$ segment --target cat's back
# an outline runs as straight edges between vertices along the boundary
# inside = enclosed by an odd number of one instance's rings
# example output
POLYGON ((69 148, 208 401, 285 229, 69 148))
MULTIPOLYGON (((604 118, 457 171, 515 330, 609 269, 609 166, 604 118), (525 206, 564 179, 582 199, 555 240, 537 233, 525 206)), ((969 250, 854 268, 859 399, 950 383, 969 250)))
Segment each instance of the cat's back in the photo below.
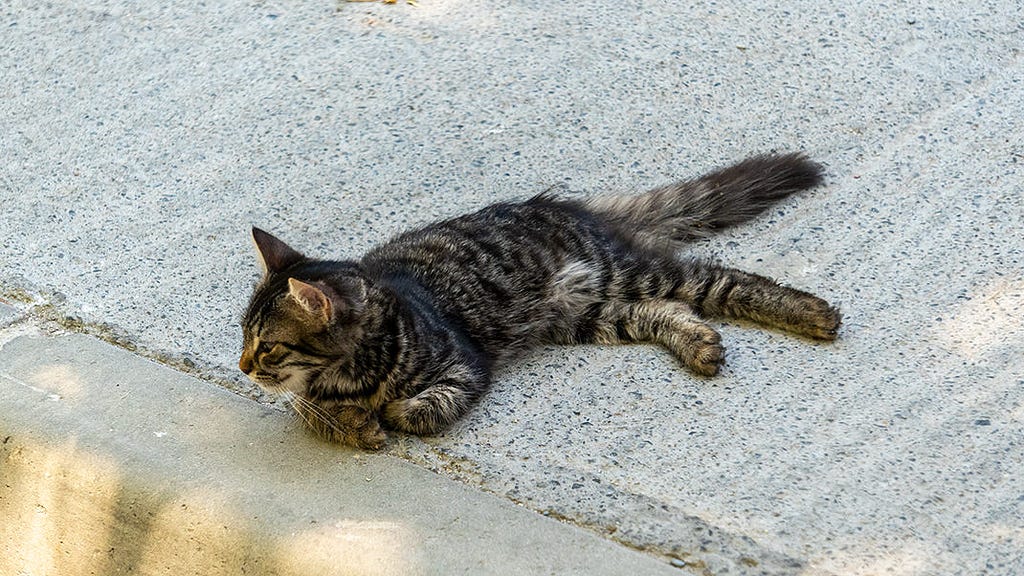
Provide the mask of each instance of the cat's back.
POLYGON ((391 283, 400 292, 411 280, 422 286, 433 300, 433 306, 466 327, 477 340, 496 347, 514 346, 545 321, 551 312, 550 291, 560 273, 576 261, 605 261, 609 240, 602 222, 576 203, 540 196, 523 202, 499 203, 473 213, 438 222, 400 235, 367 253, 362 262, 365 271, 385 284, 391 283))
POLYGON ((367 267, 384 271, 418 272, 417 276, 430 276, 438 272, 461 275, 513 273, 517 276, 543 276, 548 269, 557 269, 563 260, 577 253, 587 252, 605 237, 602 222, 576 203, 539 195, 524 202, 505 202, 492 205, 475 212, 431 224, 402 234, 367 253, 363 260, 367 267))

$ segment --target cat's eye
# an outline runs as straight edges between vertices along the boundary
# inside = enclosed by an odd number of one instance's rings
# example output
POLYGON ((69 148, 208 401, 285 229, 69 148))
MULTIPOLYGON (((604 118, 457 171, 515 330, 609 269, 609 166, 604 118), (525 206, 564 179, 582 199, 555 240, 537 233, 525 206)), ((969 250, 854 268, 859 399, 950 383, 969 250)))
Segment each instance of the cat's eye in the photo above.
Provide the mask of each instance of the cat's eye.
POLYGON ((263 355, 269 353, 277 343, 275 342, 261 341, 257 347, 256 352, 257 355, 263 355))

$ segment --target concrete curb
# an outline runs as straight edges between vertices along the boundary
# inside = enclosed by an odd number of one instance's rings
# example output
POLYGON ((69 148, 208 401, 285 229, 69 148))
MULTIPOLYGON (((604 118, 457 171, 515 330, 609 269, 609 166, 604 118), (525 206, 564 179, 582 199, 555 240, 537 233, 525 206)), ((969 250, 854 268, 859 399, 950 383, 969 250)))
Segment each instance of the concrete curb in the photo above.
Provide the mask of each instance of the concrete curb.
POLYGON ((83 335, 46 336, 38 333, 16 335, 0 349, 0 478, 0 574, 255 574, 674 574, 680 572, 667 563, 526 510, 388 456, 359 453, 319 442, 301 431, 297 420, 83 335))

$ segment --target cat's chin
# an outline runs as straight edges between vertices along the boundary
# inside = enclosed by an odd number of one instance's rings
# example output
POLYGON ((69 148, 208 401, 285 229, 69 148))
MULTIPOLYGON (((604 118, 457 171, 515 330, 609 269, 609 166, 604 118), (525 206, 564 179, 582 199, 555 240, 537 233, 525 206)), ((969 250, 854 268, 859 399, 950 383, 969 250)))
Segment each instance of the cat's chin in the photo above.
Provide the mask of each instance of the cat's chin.
POLYGON ((264 378, 252 378, 263 390, 269 393, 288 396, 291 395, 299 395, 305 392, 305 387, 301 379, 293 377, 288 377, 282 380, 266 377, 264 378))
POLYGON ((268 376, 253 373, 247 375, 250 381, 258 385, 263 390, 270 393, 279 394, 287 392, 287 388, 275 378, 268 376))
POLYGON ((258 386, 265 392, 276 395, 287 395, 290 393, 288 389, 276 383, 271 383, 261 382, 257 381, 258 386))

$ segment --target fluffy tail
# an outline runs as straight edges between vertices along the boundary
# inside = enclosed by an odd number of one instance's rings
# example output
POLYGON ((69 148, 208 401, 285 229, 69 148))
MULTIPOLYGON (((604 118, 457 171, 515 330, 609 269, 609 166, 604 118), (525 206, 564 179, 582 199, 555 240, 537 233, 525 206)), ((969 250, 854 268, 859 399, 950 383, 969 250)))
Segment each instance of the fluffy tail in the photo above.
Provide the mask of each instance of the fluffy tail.
POLYGON ((696 179, 666 185, 639 195, 598 197, 585 202, 586 207, 632 235, 639 242, 650 246, 669 247, 709 236, 719 230, 751 220, 779 200, 793 193, 816 186, 822 181, 822 168, 799 152, 780 155, 767 154, 751 157, 732 166, 709 173, 696 179))

